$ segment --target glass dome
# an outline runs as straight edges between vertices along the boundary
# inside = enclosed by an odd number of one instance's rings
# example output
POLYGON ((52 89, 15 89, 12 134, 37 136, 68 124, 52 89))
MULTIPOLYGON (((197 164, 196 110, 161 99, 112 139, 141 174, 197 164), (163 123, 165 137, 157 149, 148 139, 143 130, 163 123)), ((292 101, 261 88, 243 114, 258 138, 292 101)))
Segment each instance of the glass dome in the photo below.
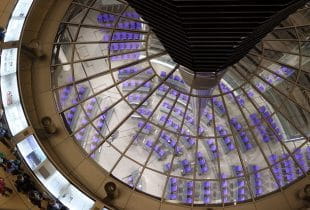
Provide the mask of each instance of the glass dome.
POLYGON ((54 95, 58 110, 69 133, 87 154, 112 176, 120 180, 132 188, 168 202, 180 203, 189 205, 235 203, 250 201, 264 195, 280 190, 296 180, 306 175, 310 166, 310 147, 309 143, 310 125, 310 68, 309 27, 310 11, 307 5, 293 14, 270 33, 240 61, 229 68, 219 84, 211 93, 206 91, 193 89, 184 82, 179 72, 179 65, 172 60, 154 34, 140 16, 124 1, 111 0, 81 1, 76 0, 72 2, 61 24, 54 44, 51 71, 54 95))

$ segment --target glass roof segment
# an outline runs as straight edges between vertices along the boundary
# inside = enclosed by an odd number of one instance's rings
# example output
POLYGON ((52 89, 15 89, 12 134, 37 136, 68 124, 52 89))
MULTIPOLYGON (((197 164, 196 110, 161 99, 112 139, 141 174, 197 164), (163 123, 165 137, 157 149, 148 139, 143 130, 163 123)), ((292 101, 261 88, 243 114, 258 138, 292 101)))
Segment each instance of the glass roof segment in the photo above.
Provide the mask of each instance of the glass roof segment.
POLYGON ((218 86, 208 95, 187 85, 179 72, 179 65, 172 60, 154 34, 140 16, 125 1, 105 0, 103 1, 74 1, 68 10, 60 26, 58 35, 55 39, 51 69, 54 95, 59 111, 68 131, 89 156, 112 175, 132 188, 157 197, 162 201, 191 205, 236 203, 254 200, 263 195, 279 190, 306 174, 310 167, 310 130, 309 35, 309 7, 297 11, 300 22, 295 21, 295 13, 269 34, 239 62, 229 67, 218 86))
POLYGON ((33 2, 32 0, 19 0, 16 5, 11 15, 9 23, 7 27, 6 36, 5 34, 4 42, 17 41, 20 39, 21 34, 24 24, 27 15, 33 2))

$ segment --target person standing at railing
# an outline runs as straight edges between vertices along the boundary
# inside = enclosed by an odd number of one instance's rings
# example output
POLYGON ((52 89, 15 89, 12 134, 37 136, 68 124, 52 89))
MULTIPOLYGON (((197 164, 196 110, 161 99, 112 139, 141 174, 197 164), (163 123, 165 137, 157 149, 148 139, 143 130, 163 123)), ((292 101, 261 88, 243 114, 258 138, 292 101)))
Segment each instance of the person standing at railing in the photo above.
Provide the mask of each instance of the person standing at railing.
POLYGON ((43 199, 42 193, 38 192, 40 191, 34 190, 32 190, 28 192, 28 197, 32 204, 36 205, 37 207, 41 208, 41 202, 44 198, 43 199))
POLYGON ((14 192, 13 191, 13 190, 8 187, 7 188, 5 182, 3 178, 0 178, 0 194, 7 197, 14 192))
POLYGON ((21 173, 20 162, 19 160, 10 160, 6 162, 5 166, 5 170, 6 172, 11 174, 13 175, 17 175, 21 173))
POLYGON ((1 122, 0 124, 0 142, 4 144, 7 148, 10 148, 11 147, 9 142, 10 136, 8 132, 5 128, 2 127, 1 122))
POLYGON ((17 175, 17 180, 15 182, 15 186, 18 192, 27 193, 31 190, 34 190, 35 189, 35 185, 30 179, 29 175, 28 175, 24 173, 22 174, 17 175))
POLYGON ((5 37, 6 29, 2 27, 0 27, 0 42, 3 42, 5 37))
POLYGON ((47 206, 47 210, 69 210, 68 208, 56 200, 52 199, 50 199, 47 206))
POLYGON ((2 167, 5 171, 6 167, 5 169, 6 165, 6 164, 8 160, 6 159, 6 155, 2 152, 0 152, 0 167, 2 167))

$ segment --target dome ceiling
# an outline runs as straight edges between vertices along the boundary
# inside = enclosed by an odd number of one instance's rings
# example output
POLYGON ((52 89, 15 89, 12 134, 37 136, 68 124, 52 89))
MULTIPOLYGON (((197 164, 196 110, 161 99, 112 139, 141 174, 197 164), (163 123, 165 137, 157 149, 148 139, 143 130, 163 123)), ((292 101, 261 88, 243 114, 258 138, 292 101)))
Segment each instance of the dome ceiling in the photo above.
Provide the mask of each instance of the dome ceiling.
POLYGON ((95 1, 73 1, 61 23, 54 45, 51 71, 54 96, 58 110, 69 133, 87 154, 112 176, 122 181, 130 187, 165 201, 190 205, 236 203, 255 200, 262 196, 278 190, 305 176, 310 166, 309 124, 310 118, 309 82, 310 78, 309 61, 309 10, 307 5, 284 21, 270 33, 237 63, 227 68, 227 72, 211 94, 201 94, 201 90, 193 89, 184 82, 179 71, 179 64, 174 62, 156 36, 142 18, 125 1, 107 0, 95 1))

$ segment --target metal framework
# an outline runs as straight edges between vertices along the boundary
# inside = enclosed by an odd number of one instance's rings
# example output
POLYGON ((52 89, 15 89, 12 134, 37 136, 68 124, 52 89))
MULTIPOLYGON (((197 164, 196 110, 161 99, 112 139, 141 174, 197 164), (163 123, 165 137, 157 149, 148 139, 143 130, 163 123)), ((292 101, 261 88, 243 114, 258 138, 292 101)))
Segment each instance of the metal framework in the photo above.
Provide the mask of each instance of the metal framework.
MULTIPOLYGON (((122 161, 127 161, 136 166, 139 173, 131 188, 158 197, 161 203, 170 202, 167 196, 170 178, 176 178, 181 182, 194 181, 194 192, 190 203, 177 199, 177 203, 186 204, 193 208, 197 205, 205 205, 203 199, 194 196, 202 182, 209 181, 220 189, 219 196, 211 200, 209 204, 224 206, 249 201, 254 202, 262 196, 277 191, 281 191, 295 181, 307 175, 310 166, 304 167, 296 156, 299 151, 306 155, 309 147, 310 125, 309 101, 305 97, 310 95, 309 74, 310 50, 302 46, 310 40, 304 40, 305 33, 309 38, 310 8, 306 5, 284 21, 258 44, 256 51, 251 51, 238 63, 231 66, 211 96, 199 96, 193 88, 172 81, 174 76, 179 75, 179 64, 173 62, 166 51, 153 43, 159 43, 156 37, 139 15, 125 2, 115 0, 108 5, 100 4, 101 1, 93 0, 88 2, 73 1, 71 6, 61 25, 54 44, 54 54, 51 67, 52 88, 58 109, 70 134, 81 147, 81 152, 87 152, 87 159, 94 159, 109 175, 120 180, 128 174, 121 175, 116 172, 122 161), (153 145, 160 144, 167 154, 166 160, 171 166, 180 164, 181 159, 190 156, 193 173, 181 176, 172 166, 167 172, 157 167, 162 161, 155 158, 154 146, 138 155, 144 158, 133 157, 130 152, 139 149, 148 138, 153 138, 153 145), (165 178, 156 180, 161 187, 157 195, 137 186, 149 172, 165 178), (251 178, 255 173, 268 174, 267 179, 274 184, 274 188, 266 188, 262 194, 256 195, 251 178), (284 165, 288 160, 300 173, 294 172, 294 178, 289 181, 279 181, 274 169, 277 165, 284 165), (237 200, 238 186, 230 190, 234 196, 227 199, 221 187, 226 183, 236 183, 240 179, 244 180, 247 194, 244 199, 237 200), (265 143, 248 116, 253 113, 257 115, 273 140, 265 143), (230 121, 236 117, 243 127, 242 131, 249 137, 254 149, 244 150, 239 134, 230 121), (108 167, 105 162, 99 161, 103 146, 117 154, 113 165, 108 167), (198 161, 195 155, 203 149, 209 172, 202 175, 198 173, 198 161), (141 94, 141 89, 149 82, 153 83, 149 90, 140 101, 133 105, 128 98, 134 94, 141 94), (213 160, 207 155, 211 152, 201 146, 211 139, 215 139, 214 144, 219 156, 213 160), (176 139, 172 152, 162 142, 161 137, 164 132, 176 139), (107 115, 112 112, 112 121, 104 123, 105 133, 95 124, 103 114, 107 115), (227 137, 232 139, 235 149, 225 153, 222 141, 227 137), (114 44, 136 43, 137 48, 117 50, 112 50, 114 44), (123 84, 134 79, 142 81, 128 92, 122 89, 123 84), (235 163, 239 163, 242 169, 242 176, 237 176, 227 170, 235 163), (119 70, 135 67, 139 69, 123 78, 118 78, 119 70), (140 34, 137 40, 113 38, 120 33, 129 34, 140 34), (250 151, 262 162, 257 172, 249 170, 251 164, 256 164, 250 151), (191 149, 186 149, 180 138, 193 138, 195 143, 191 149), (74 126, 68 123, 67 115, 73 108, 76 112, 74 126), (90 115, 87 106, 91 99, 95 99, 96 112, 90 115), (94 134, 101 138, 91 150, 84 145, 89 145, 94 134), (295 44, 291 50, 281 50, 283 40, 295 44), (89 128, 91 134, 81 140, 77 140, 77 135, 89 128), (145 123, 138 128, 131 116, 137 115, 145 123), (267 107, 270 115, 267 119, 260 110, 261 105, 267 107), (193 115, 193 100, 198 101, 198 116, 193 115), (85 53, 85 49, 94 49, 100 45, 105 46, 95 53, 85 53), (150 124, 154 129, 151 134, 145 135, 142 131, 150 124), (161 108, 167 100, 171 106, 165 115, 161 108), (206 110, 212 117, 208 126, 203 118, 206 110), (222 136, 216 129, 220 124, 228 131, 222 136), (139 111, 143 107, 150 107, 150 113, 146 116, 139 111), (276 35, 279 30, 292 38, 284 39, 276 35), (274 162, 268 161, 271 154, 279 155, 279 159, 274 162), (174 120, 177 121, 178 128, 174 129, 167 124, 174 120), (280 53, 280 57, 272 57, 265 50, 280 53), (135 28, 124 28, 125 22, 136 24, 135 28), (193 127, 188 126, 188 115, 194 118, 193 127), (176 147, 183 148, 183 154, 176 156, 176 147), (82 86, 87 90, 86 95, 78 94, 82 86), (178 120, 175 113, 177 107, 182 110, 178 120), (304 75, 308 80, 308 85, 300 81, 304 75), (139 55, 133 58, 123 59, 129 54, 139 55), (104 15, 106 19, 100 22, 96 19, 104 15), (276 105, 276 100, 289 102, 276 105), (159 87, 167 88, 159 95, 159 87), (160 124, 159 116, 167 116, 160 124), (296 121, 297 119, 304 122, 301 127, 296 121), (95 67, 99 63, 105 71, 95 67), (298 61, 293 61, 292 56, 298 56, 298 61), (273 42, 272 49, 265 44, 273 42), (66 89, 69 93, 64 98, 63 94, 66 89), (219 103, 222 107, 223 113, 219 112, 219 103), (162 69, 165 69, 166 75, 161 75, 162 69), (273 121, 277 123, 278 129, 273 126, 273 121), (113 140, 115 133, 121 134, 113 140), (100 35, 101 39, 95 38, 96 34, 100 35), (297 118, 291 118, 292 114, 296 114, 297 118), (170 94, 174 91, 176 93, 174 97, 170 94), (91 37, 84 41, 84 36, 91 37), (79 123, 84 118, 86 123, 79 123), (207 105, 201 103, 206 99, 207 105), (265 67, 266 61, 271 64, 265 67), (201 134, 200 128, 205 129, 201 134), (104 39, 105 35, 110 39, 104 39), (295 33, 293 37, 291 30, 295 33)), ((127 199, 126 206, 131 197, 132 193, 127 199)))

